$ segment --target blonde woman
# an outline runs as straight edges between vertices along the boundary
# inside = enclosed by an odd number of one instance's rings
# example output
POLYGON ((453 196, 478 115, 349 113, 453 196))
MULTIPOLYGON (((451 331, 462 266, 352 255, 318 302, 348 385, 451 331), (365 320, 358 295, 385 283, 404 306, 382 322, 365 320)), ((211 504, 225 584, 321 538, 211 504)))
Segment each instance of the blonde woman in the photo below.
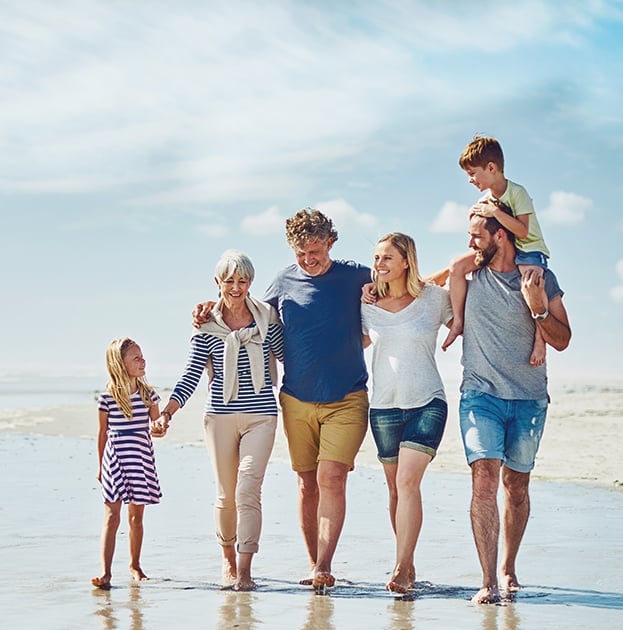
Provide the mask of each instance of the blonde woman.
POLYGON ((443 434, 447 418, 447 404, 443 386, 434 357, 438 332, 441 325, 451 326, 452 314, 448 292, 439 286, 425 283, 419 275, 415 244, 411 237, 400 233, 390 233, 378 240, 375 252, 373 274, 377 298, 375 304, 361 304, 364 348, 373 345, 372 366, 372 390, 370 404, 370 424, 388 485, 390 518, 396 539, 396 564, 386 588, 401 595, 415 584, 414 552, 422 523, 421 481, 428 465, 435 455, 443 434))
POLYGON ((210 312, 210 320, 194 332, 185 372, 179 380, 162 414, 167 424, 175 412, 184 405, 194 392, 205 368, 209 375, 210 391, 204 410, 206 443, 211 457, 216 483, 215 519, 217 539, 223 554, 223 586, 242 591, 254 590, 257 586, 251 575, 251 565, 254 554, 258 552, 261 527, 261 487, 274 442, 277 423, 277 407, 273 387, 276 382, 275 358, 283 361, 283 337, 281 324, 274 307, 251 297, 249 290, 254 277, 254 268, 248 256, 236 250, 226 250, 216 265, 215 280, 221 296, 210 312))
POLYGON ((156 422, 159 416, 158 396, 145 380, 145 360, 137 343, 128 337, 112 341, 106 350, 106 364, 110 378, 105 392, 100 395, 98 401, 99 428, 97 441, 98 463, 97 478, 101 485, 104 499, 105 513, 101 539, 102 574, 90 580, 95 587, 106 589, 110 588, 112 563, 122 503, 128 504, 130 563, 130 574, 135 581, 148 580, 141 567, 140 559, 143 537, 143 514, 145 505, 159 503, 161 494, 155 463, 154 451, 150 433, 150 426, 154 436, 161 437, 167 430, 156 422))

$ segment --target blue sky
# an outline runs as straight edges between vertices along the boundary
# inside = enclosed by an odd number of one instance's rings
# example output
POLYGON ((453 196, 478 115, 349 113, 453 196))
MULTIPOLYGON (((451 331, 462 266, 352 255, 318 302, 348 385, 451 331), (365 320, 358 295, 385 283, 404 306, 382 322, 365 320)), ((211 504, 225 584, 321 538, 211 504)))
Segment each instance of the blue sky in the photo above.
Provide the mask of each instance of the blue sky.
MULTIPOLYGON (((550 373, 618 377, 623 374, 623 215, 621 211, 623 140, 623 1, 543 0, 368 2, 239 1, 121 2, 0 2, 0 179, 2 311, 0 374, 104 375, 104 350, 111 338, 128 335, 142 343, 151 379, 165 386, 181 371, 186 357, 192 306, 215 295, 212 271, 220 253, 231 246, 249 253, 257 268, 253 292, 260 295, 277 270, 294 260, 283 236, 283 220, 302 207, 315 206, 333 217, 340 234, 333 256, 371 263, 375 240, 387 231, 402 230, 415 237, 422 271, 433 271, 467 248, 467 208, 480 196, 456 163, 462 148, 478 132, 497 136, 505 149, 507 177, 525 186, 533 198, 552 257, 550 263, 564 290, 574 335, 570 349, 560 355, 550 350, 550 373)), ((457 343, 440 361, 450 371, 458 369, 459 349, 457 343)))

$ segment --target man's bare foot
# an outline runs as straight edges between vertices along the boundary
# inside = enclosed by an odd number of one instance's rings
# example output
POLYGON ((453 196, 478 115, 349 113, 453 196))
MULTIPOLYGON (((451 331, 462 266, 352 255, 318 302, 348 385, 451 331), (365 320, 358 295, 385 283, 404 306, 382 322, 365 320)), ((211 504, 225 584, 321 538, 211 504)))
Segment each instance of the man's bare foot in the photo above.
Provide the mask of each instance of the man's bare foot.
POLYGON ((501 600, 500 594, 497 586, 484 586, 471 598, 471 602, 477 604, 492 604, 500 602, 501 600))
POLYGON ((507 593, 516 592, 523 588, 519 583, 515 574, 511 573, 502 576, 500 586, 500 590, 507 593))
POLYGON ((309 577, 299 580, 299 584, 305 586, 312 586, 313 584, 314 576, 316 571, 315 566, 313 563, 310 569, 309 577))
POLYGON ((329 587, 333 587, 335 583, 335 577, 329 572, 319 571, 314 574, 313 578, 312 585, 314 589, 320 589, 329 587))
POLYGON ((462 325, 457 325, 453 324, 449 331, 448 335, 442 345, 442 350, 446 351, 449 346, 462 334, 463 330, 462 325))
POLYGON ((235 591, 244 592, 253 591, 257 589, 257 584, 250 578, 241 579, 236 581, 232 588, 235 591))
POLYGON ((110 589, 111 585, 111 574, 105 574, 99 577, 93 577, 91 580, 91 584, 95 587, 100 588, 106 590, 110 589))
POLYGON ((148 576, 145 574, 140 567, 130 567, 130 574, 133 580, 136 581, 145 581, 149 580, 148 576))

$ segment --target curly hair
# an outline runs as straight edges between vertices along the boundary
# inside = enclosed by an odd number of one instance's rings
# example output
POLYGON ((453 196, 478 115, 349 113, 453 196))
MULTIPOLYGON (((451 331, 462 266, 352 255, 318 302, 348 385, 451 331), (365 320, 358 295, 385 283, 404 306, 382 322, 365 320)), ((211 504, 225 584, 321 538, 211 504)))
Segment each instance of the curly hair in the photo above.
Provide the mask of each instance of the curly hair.
POLYGON ((311 208, 305 208, 296 213, 293 217, 286 219, 286 238, 289 245, 294 248, 303 246, 310 241, 316 240, 325 241, 331 240, 333 242, 338 241, 338 234, 334 227, 331 219, 319 211, 311 208))
POLYGON ((459 158, 459 166, 464 170, 473 167, 480 167, 484 168, 488 163, 493 162, 502 173, 504 170, 504 155, 499 141, 495 138, 477 134, 469 144, 464 149, 459 158))

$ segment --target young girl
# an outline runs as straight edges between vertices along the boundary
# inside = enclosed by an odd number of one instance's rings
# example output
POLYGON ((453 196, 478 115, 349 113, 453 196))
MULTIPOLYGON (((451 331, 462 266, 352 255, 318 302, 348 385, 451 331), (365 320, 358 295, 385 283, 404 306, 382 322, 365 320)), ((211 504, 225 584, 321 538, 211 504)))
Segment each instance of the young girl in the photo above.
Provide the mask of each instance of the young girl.
POLYGON ((143 513, 145 505, 159 503, 161 493, 155 466, 155 460, 151 436, 160 437, 166 433, 166 427, 159 422, 159 397, 144 379, 146 362, 137 343, 127 337, 112 341, 106 350, 106 362, 110 380, 98 400, 99 429, 98 434, 98 469, 97 478, 102 487, 105 511, 101 540, 102 574, 90 580, 95 587, 110 589, 112 563, 122 503, 128 504, 130 563, 130 573, 133 579, 139 581, 148 579, 140 565, 140 557, 143 535, 143 513))

